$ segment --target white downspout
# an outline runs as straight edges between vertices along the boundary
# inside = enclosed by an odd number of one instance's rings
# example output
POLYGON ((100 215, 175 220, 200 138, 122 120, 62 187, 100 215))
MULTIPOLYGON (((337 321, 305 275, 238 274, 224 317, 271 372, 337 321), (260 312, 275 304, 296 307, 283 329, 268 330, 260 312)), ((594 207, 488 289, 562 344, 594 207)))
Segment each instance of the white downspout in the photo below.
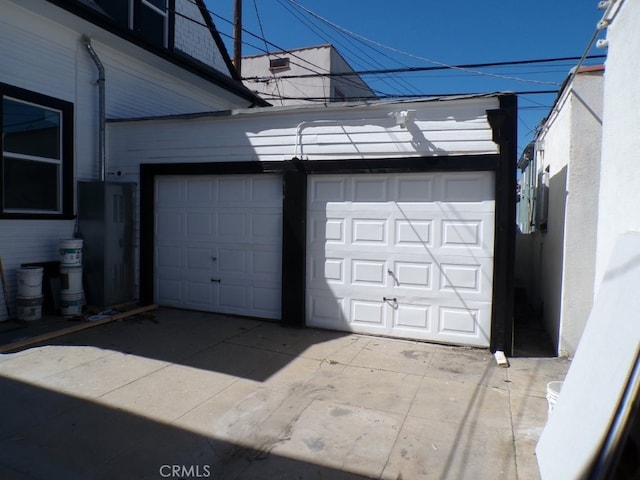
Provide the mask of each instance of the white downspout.
POLYGON ((106 175, 106 158, 105 149, 106 139, 105 134, 106 118, 105 95, 105 69, 96 52, 91 44, 91 39, 86 35, 82 35, 82 41, 87 51, 98 69, 98 77, 97 82, 99 94, 98 117, 99 117, 98 140, 98 151, 99 171, 100 181, 104 183, 106 175))

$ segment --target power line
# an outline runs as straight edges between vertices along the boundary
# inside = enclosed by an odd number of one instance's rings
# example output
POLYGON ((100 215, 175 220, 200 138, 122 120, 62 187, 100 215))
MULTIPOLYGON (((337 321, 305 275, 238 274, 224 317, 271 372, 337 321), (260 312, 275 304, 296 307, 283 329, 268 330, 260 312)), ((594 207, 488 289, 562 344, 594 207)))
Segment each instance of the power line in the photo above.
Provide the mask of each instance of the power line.
MULTIPOLYGON (((311 20, 307 20, 303 15, 307 12, 297 12, 294 5, 287 5, 286 0, 277 0, 279 4, 324 41, 326 41, 325 34, 331 40, 327 43, 334 43, 357 60, 361 61, 364 65, 375 66, 381 68, 385 68, 382 64, 365 51, 363 47, 357 44, 352 37, 346 35, 341 31, 329 25, 337 34, 343 36, 350 45, 352 45, 356 52, 352 50, 351 46, 346 45, 340 40, 330 34, 325 32, 320 26, 316 27, 311 20)), ((381 81, 393 88, 395 87, 388 82, 392 81, 398 84, 403 83, 405 91, 412 91, 411 93, 419 92, 408 82, 401 78, 393 77, 389 74, 385 74, 381 81)), ((381 54, 395 63, 401 63, 385 54, 381 54)), ((372 48, 365 44, 365 47, 372 48)))
MULTIPOLYGON (((557 58, 523 60, 467 64, 455 65, 444 65, 425 67, 411 67, 395 68, 372 70, 363 70, 351 72, 321 73, 320 75, 332 77, 357 76, 373 75, 395 73, 405 73, 450 70, 455 70, 475 68, 484 68, 504 66, 529 65, 565 61, 577 61, 583 57, 559 57, 557 58)), ((280 75, 279 78, 308 78, 316 76, 318 74, 301 74, 297 75, 280 75)), ((592 55, 585 58, 588 59, 595 59, 606 58, 606 55, 592 55)), ((244 78, 243 79, 259 81, 266 77, 258 77, 244 78)), ((473 72, 484 76, 485 72, 473 72)), ((553 83, 555 86, 560 84, 553 83)))
POLYGON ((472 70, 466 67, 460 67, 454 66, 399 50, 375 41, 344 28, 328 20, 298 3, 294 0, 286 0, 290 3, 305 11, 309 14, 331 25, 335 28, 340 30, 363 41, 394 52, 395 53, 420 60, 447 68, 452 68, 480 75, 509 80, 519 81, 519 82, 551 85, 560 86, 557 82, 551 82, 538 80, 524 79, 517 77, 495 74, 487 72, 481 72, 472 70))
MULTIPOLYGON (((469 96, 478 96, 487 95, 489 92, 461 92, 463 93, 411 94, 404 94, 381 96, 370 96, 352 97, 349 101, 383 100, 388 99, 412 99, 446 97, 469 96)), ((281 99, 288 100, 300 100, 320 102, 332 101, 336 102, 343 101, 343 99, 332 97, 298 97, 286 96, 281 99)), ((520 91, 508 92, 518 95, 542 95, 557 94, 559 90, 544 90, 520 91)), ((268 92, 263 92, 257 91, 257 95, 274 97, 274 95, 268 92)), ((523 110, 523 107, 518 108, 523 110)))

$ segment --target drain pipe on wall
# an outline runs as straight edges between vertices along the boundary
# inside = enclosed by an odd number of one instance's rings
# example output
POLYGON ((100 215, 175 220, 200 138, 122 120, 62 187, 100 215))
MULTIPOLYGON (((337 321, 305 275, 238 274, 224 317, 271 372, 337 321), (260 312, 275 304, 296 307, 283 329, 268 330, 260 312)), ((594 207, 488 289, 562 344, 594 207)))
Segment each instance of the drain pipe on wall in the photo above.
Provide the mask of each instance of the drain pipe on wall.
POLYGON ((99 117, 98 146, 99 174, 101 183, 105 181, 106 171, 106 164, 105 145, 106 141, 105 134, 106 115, 105 98, 105 70, 103 65, 93 47, 90 39, 87 35, 83 35, 81 40, 96 66, 98 70, 98 77, 97 82, 99 94, 98 117, 99 117))

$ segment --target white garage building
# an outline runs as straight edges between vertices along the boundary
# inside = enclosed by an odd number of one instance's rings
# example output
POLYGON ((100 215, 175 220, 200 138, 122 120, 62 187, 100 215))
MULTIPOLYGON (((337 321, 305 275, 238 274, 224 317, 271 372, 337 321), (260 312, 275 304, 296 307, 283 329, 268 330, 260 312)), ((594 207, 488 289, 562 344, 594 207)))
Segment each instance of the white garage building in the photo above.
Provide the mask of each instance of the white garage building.
POLYGON ((516 96, 508 94, 324 107, 264 108, 230 112, 114 121, 108 124, 108 178, 139 184, 139 291, 141 300, 167 306, 272 319, 292 324, 480 347, 512 352, 514 205, 515 198, 516 96))

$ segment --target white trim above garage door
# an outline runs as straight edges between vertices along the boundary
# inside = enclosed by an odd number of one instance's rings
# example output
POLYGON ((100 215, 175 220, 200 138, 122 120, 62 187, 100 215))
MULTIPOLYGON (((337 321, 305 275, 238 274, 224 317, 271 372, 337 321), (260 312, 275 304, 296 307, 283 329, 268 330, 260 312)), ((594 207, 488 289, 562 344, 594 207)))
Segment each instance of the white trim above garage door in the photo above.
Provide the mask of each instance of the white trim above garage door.
POLYGON ((310 326, 463 345, 488 346, 491 328, 495 207, 494 172, 446 172, 448 173, 313 175, 309 177, 308 187, 306 323, 310 326))
POLYGON ((282 180, 279 175, 221 175, 157 176, 155 183, 154 281, 155 302, 161 305, 198 310, 242 315, 273 319, 281 319, 282 180))

